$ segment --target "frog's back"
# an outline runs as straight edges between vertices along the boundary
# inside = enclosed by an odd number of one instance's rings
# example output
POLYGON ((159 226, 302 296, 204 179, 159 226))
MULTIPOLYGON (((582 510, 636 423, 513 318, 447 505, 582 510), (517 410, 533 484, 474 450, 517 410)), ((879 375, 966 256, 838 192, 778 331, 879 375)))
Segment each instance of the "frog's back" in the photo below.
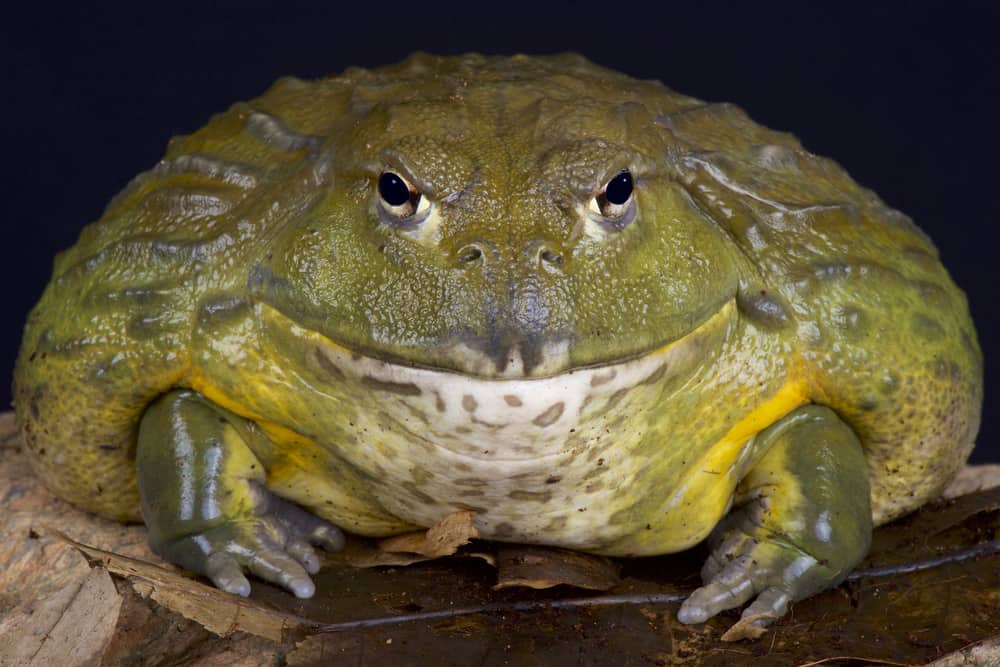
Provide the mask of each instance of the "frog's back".
MULTIPOLYGON (((33 466, 52 491, 83 508, 117 519, 140 519, 134 468, 135 433, 143 410, 155 397, 173 387, 186 385, 200 328, 219 315, 246 314, 246 279, 255 258, 266 253, 268 240, 283 223, 311 204, 323 176, 318 138, 291 130, 267 112, 240 103, 192 135, 173 139, 163 160, 155 168, 137 177, 111 202, 101 218, 84 229, 77 244, 56 257, 52 279, 27 321, 14 377, 14 404, 33 466)), ((301 84, 280 81, 272 91, 301 84)))
POLYGON ((830 406, 853 427, 862 442, 869 466, 874 520, 879 524, 906 513, 937 495, 970 454, 979 425, 982 396, 982 358, 964 294, 946 272, 931 241, 905 215, 885 205, 873 192, 859 186, 834 161, 805 152, 794 137, 755 125, 740 109, 722 103, 662 118, 663 126, 691 149, 677 158, 678 175, 693 196, 730 234, 751 268, 738 298, 742 313, 760 327, 786 339, 789 373, 809 385, 812 401, 830 406))

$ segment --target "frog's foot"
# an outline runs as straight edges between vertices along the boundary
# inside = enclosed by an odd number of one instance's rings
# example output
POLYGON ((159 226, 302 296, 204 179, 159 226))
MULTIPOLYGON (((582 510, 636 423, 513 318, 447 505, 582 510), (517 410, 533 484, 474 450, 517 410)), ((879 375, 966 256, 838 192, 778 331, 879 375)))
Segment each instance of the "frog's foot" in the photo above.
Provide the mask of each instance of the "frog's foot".
POLYGON ((219 589, 246 597, 252 588, 243 571, 283 587, 301 599, 314 595, 315 587, 309 575, 319 572, 320 562, 313 546, 319 546, 329 551, 340 550, 344 544, 344 536, 339 528, 276 496, 259 483, 251 483, 253 517, 229 521, 199 533, 156 544, 153 549, 165 559, 207 576, 219 589))
POLYGON ((872 528, 866 465, 861 447, 853 431, 828 408, 808 405, 794 411, 758 435, 753 445, 765 453, 737 487, 735 498, 737 509, 719 524, 710 540, 712 552, 701 573, 704 584, 683 603, 677 618, 684 623, 701 623, 722 611, 742 605, 757 596, 741 615, 751 625, 765 626, 786 613, 790 603, 839 584, 868 551, 872 528))
POLYGON ((801 599, 838 584, 847 573, 846 569, 834 568, 779 535, 763 536, 760 526, 747 531, 740 524, 744 518, 737 513, 726 527, 716 533, 711 554, 702 569, 701 576, 705 585, 697 589, 683 604, 677 618, 684 623, 701 623, 725 610, 741 606, 755 596, 755 600, 742 613, 742 619, 754 618, 753 625, 764 626, 786 614, 790 602, 801 599))
POLYGON ((166 394, 149 407, 141 420, 136 453, 137 477, 143 513, 153 551, 168 560, 211 579, 220 589, 245 596, 251 592, 245 571, 281 586, 299 597, 311 597, 316 589, 309 575, 319 571, 319 561, 313 545, 336 551, 344 545, 344 536, 338 528, 266 489, 267 476, 261 457, 270 456, 270 442, 257 425, 218 406, 194 391, 178 390, 166 394))

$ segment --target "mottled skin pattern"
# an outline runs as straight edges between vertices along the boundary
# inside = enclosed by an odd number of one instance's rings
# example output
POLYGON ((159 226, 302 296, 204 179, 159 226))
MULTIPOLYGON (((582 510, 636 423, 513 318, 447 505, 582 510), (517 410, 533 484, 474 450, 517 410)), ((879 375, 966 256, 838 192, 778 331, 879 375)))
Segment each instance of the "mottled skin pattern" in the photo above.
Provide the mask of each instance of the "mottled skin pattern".
POLYGON ((758 126, 736 107, 702 102, 595 66, 578 57, 446 58, 416 55, 400 65, 312 82, 284 78, 257 100, 238 104, 192 135, 175 138, 161 164, 135 179, 55 262, 53 279, 28 321, 15 376, 15 405, 34 467, 52 490, 80 507, 124 521, 147 520, 155 549, 234 592, 249 592, 242 568, 308 596, 316 560, 309 542, 336 549, 340 534, 322 519, 362 535, 384 535, 430 524, 453 511, 472 508, 484 537, 561 545, 620 556, 662 553, 687 548, 713 533, 715 550, 680 618, 693 623, 760 595, 746 612, 781 616, 788 602, 838 582, 867 550, 871 527, 912 510, 939 492, 968 455, 979 425, 982 361, 963 295, 942 267, 932 243, 905 217, 853 182, 837 164, 804 151, 793 137, 758 126), (394 219, 376 187, 385 171, 401 174, 430 205, 426 218, 394 219), (629 218, 606 220, 587 206, 624 169, 636 181, 629 218))

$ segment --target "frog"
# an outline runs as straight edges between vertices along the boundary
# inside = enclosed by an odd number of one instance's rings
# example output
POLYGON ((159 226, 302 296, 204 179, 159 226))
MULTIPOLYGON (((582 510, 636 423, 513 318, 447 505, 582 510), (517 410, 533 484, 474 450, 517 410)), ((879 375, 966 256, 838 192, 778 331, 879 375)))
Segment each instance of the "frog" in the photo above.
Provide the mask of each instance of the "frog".
POLYGON ((191 134, 172 138, 161 162, 135 178, 54 262, 53 277, 27 320, 14 376, 14 404, 31 466, 50 491, 82 509, 123 522, 145 522, 152 551, 236 595, 250 595, 250 577, 270 581, 303 598, 313 595, 320 551, 342 548, 346 533, 375 538, 426 528, 457 512, 469 512, 482 539, 553 546, 612 557, 654 556, 709 545, 701 582, 676 612, 683 623, 700 623, 733 608, 760 625, 782 617, 793 603, 840 583, 868 552, 873 529, 934 499, 971 453, 980 419, 984 365, 965 296, 950 277, 929 237, 833 161, 808 152, 794 136, 765 128, 732 103, 711 103, 596 65, 580 55, 438 56, 418 52, 401 63, 310 80, 284 77, 256 99, 236 104, 191 134))

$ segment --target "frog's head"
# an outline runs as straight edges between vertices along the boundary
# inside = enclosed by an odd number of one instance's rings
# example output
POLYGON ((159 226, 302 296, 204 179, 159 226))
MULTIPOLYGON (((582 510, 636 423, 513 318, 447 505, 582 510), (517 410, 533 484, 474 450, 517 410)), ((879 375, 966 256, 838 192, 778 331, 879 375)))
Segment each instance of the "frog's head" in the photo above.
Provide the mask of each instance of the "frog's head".
POLYGON ((655 121, 657 116, 695 103, 654 83, 637 81, 597 67, 578 57, 492 59, 473 55, 453 60, 419 55, 401 65, 372 72, 355 70, 325 83, 338 100, 320 134, 330 166, 324 193, 279 239, 263 269, 270 280, 258 281, 260 295, 296 322, 361 355, 488 377, 535 377, 632 358, 687 336, 734 298, 738 282, 737 261, 724 232, 691 200, 670 164, 671 138, 655 121))

